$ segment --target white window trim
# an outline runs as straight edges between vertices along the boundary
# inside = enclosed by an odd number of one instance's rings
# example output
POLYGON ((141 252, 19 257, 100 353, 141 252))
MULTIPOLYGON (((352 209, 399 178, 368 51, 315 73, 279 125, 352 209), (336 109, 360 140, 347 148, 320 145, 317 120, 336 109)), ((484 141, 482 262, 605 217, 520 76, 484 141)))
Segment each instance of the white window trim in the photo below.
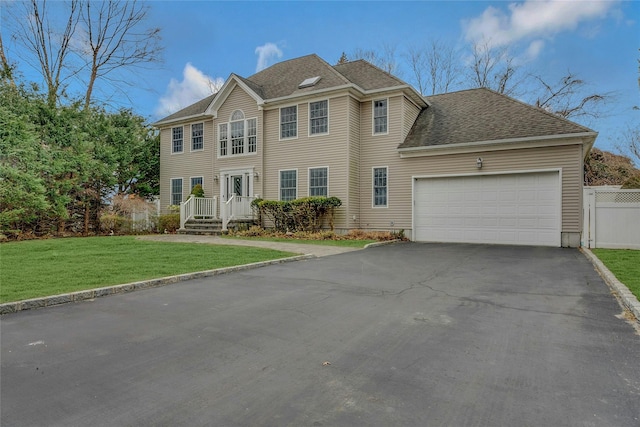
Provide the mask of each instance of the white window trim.
POLYGON ((307 179, 307 190, 308 190, 307 194, 310 198, 311 196, 311 184, 310 179, 311 181, 310 171, 313 169, 326 169, 327 173, 327 193, 326 197, 329 197, 330 192, 329 181, 329 166, 318 166, 316 167, 310 167, 308 168, 307 179))
POLYGON ((388 135, 389 133, 390 122, 389 117, 389 98, 378 98, 372 100, 371 105, 372 111, 371 109, 372 115, 371 123, 372 125, 372 136, 388 135), (387 112, 386 116, 387 120, 386 132, 381 132, 375 133, 375 102, 378 101, 382 101, 382 100, 386 101, 387 112))
POLYGON ((390 192, 389 189, 389 166, 373 166, 371 172, 372 181, 371 184, 371 191, 372 201, 371 206, 375 209, 385 209, 389 207, 390 192), (386 198, 386 205, 375 205, 375 169, 386 169, 386 187, 387 191, 386 198))
POLYGON ((190 185, 189 192, 189 196, 193 190, 192 181, 193 178, 200 178, 202 181, 202 186, 203 190, 205 189, 205 185, 204 176, 200 175, 196 176, 190 176, 189 179, 189 187, 190 185))
POLYGON ((204 151, 204 122, 201 122, 197 123, 193 123, 189 125, 190 135, 190 152, 197 152, 204 151), (196 149, 193 148, 193 126, 199 124, 203 125, 202 126, 202 148, 196 149))
POLYGON ((175 126, 170 128, 170 133, 171 155, 174 155, 183 154, 185 150, 184 151, 185 140, 184 125, 180 125, 182 126, 175 126), (174 145, 173 130, 177 128, 182 128, 182 150, 180 151, 174 151, 174 145))
MULTIPOLYGON (((217 123, 217 130, 216 143, 217 147, 216 154, 217 158, 221 159, 257 155, 259 143, 259 130, 258 132, 259 124, 258 117, 245 117, 243 120, 244 125, 243 152, 242 154, 232 154, 231 123, 241 121, 237 120, 232 121, 231 118, 232 113, 227 122, 221 122, 217 123), (248 152, 249 145, 248 140, 248 121, 255 120, 256 122, 256 152, 248 152), (220 144, 220 126, 226 124, 227 126, 227 155, 221 155, 220 144)), ((237 108, 234 112, 239 110, 237 108)))
POLYGON ((329 124, 330 112, 329 99, 319 99, 321 100, 312 101, 308 102, 307 106, 308 114, 308 137, 312 138, 313 137, 324 136, 329 135, 330 123, 329 124), (321 102, 326 100, 327 104, 327 131, 322 133, 318 133, 312 134, 311 131, 312 128, 311 123, 311 115, 310 104, 312 103, 321 102))
POLYGON ((278 200, 282 202, 281 193, 281 172, 286 171, 295 171, 296 173, 296 194, 293 200, 299 198, 299 184, 300 186, 299 172, 297 168, 292 168, 294 169, 282 169, 278 170, 278 200))
POLYGON ((289 105, 286 105, 279 107, 278 112, 279 113, 278 118, 278 131, 279 141, 287 141, 294 140, 298 139, 299 133, 300 116, 299 112, 299 108, 298 104, 293 104, 289 105), (282 123, 282 109, 290 107, 296 107, 296 136, 292 137, 282 138, 282 131, 281 127, 282 123))
POLYGON ((184 198, 184 178, 182 177, 172 177, 171 179, 170 177, 169 198, 169 206, 173 206, 173 181, 176 180, 180 180, 182 181, 181 190, 181 204, 184 198))

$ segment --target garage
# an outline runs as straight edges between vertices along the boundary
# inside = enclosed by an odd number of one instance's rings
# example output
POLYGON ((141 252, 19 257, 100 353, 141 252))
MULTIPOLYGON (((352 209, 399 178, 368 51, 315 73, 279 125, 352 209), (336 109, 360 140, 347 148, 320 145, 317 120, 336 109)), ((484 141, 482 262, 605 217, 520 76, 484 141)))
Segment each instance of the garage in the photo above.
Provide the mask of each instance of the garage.
POLYGON ((560 172, 556 170, 532 172, 477 175, 414 178, 414 210, 413 214, 414 230, 414 240, 421 241, 553 246, 558 248, 561 244, 561 191, 560 172))

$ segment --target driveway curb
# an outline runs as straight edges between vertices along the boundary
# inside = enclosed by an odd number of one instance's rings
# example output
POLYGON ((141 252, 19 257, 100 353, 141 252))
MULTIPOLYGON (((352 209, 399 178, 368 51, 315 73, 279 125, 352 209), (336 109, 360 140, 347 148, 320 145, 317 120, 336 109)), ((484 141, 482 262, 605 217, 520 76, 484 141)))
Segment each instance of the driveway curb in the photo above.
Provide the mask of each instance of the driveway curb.
POLYGON ((596 268, 596 269, 605 281, 614 291, 625 308, 632 312, 636 319, 640 321, 640 302, 632 292, 621 282, 614 275, 604 264, 600 259, 587 248, 580 248, 580 249, 596 268))
POLYGON ((316 258, 315 255, 308 254, 291 257, 236 266, 183 274, 123 284, 80 291, 52 296, 31 299, 0 304, 0 315, 15 313, 21 311, 49 307, 68 303, 84 301, 106 296, 120 294, 146 289, 163 286, 188 280, 214 276, 234 272, 258 268, 264 266, 316 258))

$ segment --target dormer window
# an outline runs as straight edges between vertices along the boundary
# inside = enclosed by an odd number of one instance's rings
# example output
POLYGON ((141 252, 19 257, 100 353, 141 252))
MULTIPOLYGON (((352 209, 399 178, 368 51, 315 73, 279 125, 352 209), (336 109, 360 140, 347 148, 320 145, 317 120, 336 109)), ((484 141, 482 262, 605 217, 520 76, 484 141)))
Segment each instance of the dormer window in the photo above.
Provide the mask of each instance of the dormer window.
POLYGON ((321 78, 320 76, 316 76, 314 77, 308 78, 299 84, 298 88, 300 89, 313 86, 316 85, 321 78))

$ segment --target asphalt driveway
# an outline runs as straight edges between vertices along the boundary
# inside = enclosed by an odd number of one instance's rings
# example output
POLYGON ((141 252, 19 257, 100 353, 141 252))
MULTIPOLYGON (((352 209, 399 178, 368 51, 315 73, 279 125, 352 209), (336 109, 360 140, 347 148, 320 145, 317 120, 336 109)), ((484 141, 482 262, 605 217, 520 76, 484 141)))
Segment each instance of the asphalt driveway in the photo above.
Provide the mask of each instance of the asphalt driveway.
POLYGON ((577 249, 410 243, 378 247, 305 261, 275 265, 80 303, 6 315, 1 318, 1 426, 16 426, 422 426, 640 426, 640 338, 632 326, 619 317, 621 309, 587 259, 577 249))

